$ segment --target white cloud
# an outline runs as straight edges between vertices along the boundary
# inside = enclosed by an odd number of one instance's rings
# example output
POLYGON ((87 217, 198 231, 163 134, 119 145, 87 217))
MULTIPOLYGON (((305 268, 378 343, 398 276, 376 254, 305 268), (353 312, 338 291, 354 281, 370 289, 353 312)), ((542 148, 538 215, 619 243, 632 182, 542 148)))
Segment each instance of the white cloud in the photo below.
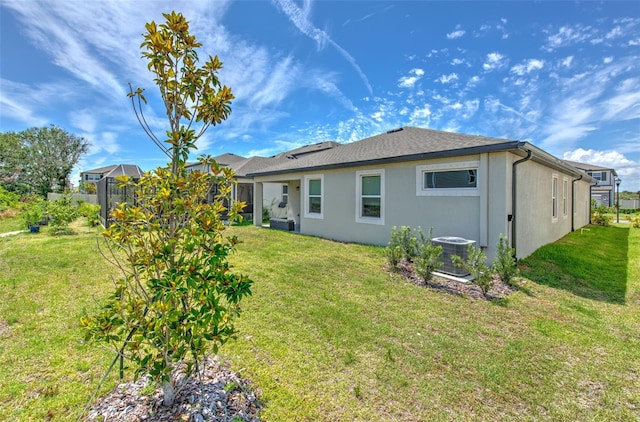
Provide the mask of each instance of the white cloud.
POLYGON ((637 191, 640 187, 640 163, 629 159, 623 154, 615 150, 607 150, 603 151, 599 150, 578 148, 579 149, 564 152, 563 159, 578 162, 600 166, 602 167, 615 169, 618 175, 622 181, 621 186, 621 190, 626 190, 637 191))
POLYGON ((410 76, 405 76, 400 78, 398 82, 398 86, 404 88, 412 88, 416 83, 424 74, 424 70, 419 68, 415 68, 410 70, 410 76))
POLYGON ((603 63, 605 64, 609 64, 613 62, 614 58, 610 56, 608 57, 603 58, 603 63))
POLYGON ((460 38, 464 36, 466 32, 464 30, 458 29, 454 31, 446 34, 447 39, 456 39, 460 38))
POLYGON ((593 37, 593 28, 579 24, 573 27, 567 26, 560 27, 556 33, 548 36, 547 40, 547 44, 544 48, 549 51, 552 51, 559 48, 566 47, 573 44, 585 42, 593 37))
POLYGON ((438 81, 443 84, 445 84, 458 80, 458 76, 456 73, 452 73, 448 75, 443 75, 435 81, 438 81))
POLYGON ((316 41, 319 49, 322 49, 326 42, 330 44, 352 65, 362 80, 370 94, 372 93, 372 88, 367 77, 355 60, 347 51, 331 39, 331 38, 326 32, 315 27, 310 21, 310 2, 307 2, 304 10, 300 9, 292 0, 274 0, 277 6, 302 33, 316 41))
POLYGON ((414 122, 426 119, 428 119, 431 114, 430 105, 427 104, 423 106, 423 107, 415 109, 411 114, 411 121, 414 122))
POLYGON ((562 66, 567 67, 567 68, 571 66, 574 58, 574 56, 569 56, 561 60, 561 62, 562 66))
POLYGON ((607 40, 611 40, 619 37, 623 35, 623 32, 621 27, 617 26, 615 27, 605 35, 605 37, 607 40))
POLYGON ((530 73, 534 70, 541 70, 544 66, 544 61, 536 59, 530 59, 524 63, 511 67, 511 71, 516 74, 522 76, 530 73))
POLYGON ((462 59, 458 58, 454 58, 451 62, 451 64, 455 66, 458 65, 463 64, 466 62, 462 59))
POLYGON ((490 71, 502 68, 506 66, 508 61, 505 56, 497 52, 493 52, 486 55, 486 60, 483 65, 483 69, 486 71, 490 71))

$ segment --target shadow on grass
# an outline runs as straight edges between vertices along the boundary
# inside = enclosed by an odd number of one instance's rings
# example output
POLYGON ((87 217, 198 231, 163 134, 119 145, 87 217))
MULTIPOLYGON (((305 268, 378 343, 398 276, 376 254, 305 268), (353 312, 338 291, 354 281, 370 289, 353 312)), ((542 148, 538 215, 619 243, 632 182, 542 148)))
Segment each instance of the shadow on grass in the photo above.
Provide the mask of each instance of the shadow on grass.
POLYGON ((543 246, 528 257, 519 262, 521 275, 539 284, 568 291, 581 297, 613 303, 624 304, 627 286, 627 271, 629 256, 628 244, 629 228, 589 226, 585 229, 580 229, 551 244, 543 246))

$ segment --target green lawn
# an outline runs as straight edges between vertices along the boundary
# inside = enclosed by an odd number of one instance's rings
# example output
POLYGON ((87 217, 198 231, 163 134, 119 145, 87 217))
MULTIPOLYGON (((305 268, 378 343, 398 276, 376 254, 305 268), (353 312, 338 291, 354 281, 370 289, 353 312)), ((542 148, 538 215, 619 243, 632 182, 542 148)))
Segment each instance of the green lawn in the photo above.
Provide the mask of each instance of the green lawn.
MULTIPOLYGON (((231 262, 254 279, 254 295, 245 302, 238 339, 224 346, 222 353, 261 393, 265 421, 371 420, 636 420, 640 415, 640 230, 631 230, 626 226, 580 230, 542 249, 521 264, 525 278, 522 289, 505 300, 490 302, 448 295, 413 285, 385 272, 382 248, 347 244, 249 226, 232 228, 245 241, 231 262)), ((44 233, 0 238, 0 360, 0 420, 77 419, 108 364, 108 351, 82 343, 78 320, 83 308, 91 308, 110 291, 110 268, 97 253, 95 230, 80 228, 77 236, 54 238, 44 233)), ((111 376, 104 391, 119 382, 111 376)))

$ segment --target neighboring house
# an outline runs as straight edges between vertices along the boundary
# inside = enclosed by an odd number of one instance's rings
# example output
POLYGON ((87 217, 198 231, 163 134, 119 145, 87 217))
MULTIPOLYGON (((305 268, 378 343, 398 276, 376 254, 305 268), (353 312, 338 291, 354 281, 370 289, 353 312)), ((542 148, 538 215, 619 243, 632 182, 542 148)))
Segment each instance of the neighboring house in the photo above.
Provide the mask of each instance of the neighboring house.
POLYGON ((80 188, 89 183, 95 184, 97 185, 98 181, 104 177, 114 177, 118 175, 128 175, 139 178, 143 172, 137 165, 127 164, 121 164, 117 165, 112 165, 94 169, 81 172, 80 175, 80 188))
POLYGON ((109 212, 114 208, 116 204, 128 200, 133 201, 133 193, 119 188, 115 178, 119 176, 128 176, 138 180, 144 173, 137 165, 127 164, 119 164, 86 171, 81 173, 81 183, 95 183, 97 186, 97 201, 100 206, 100 219, 103 226, 108 226, 109 222, 109 212))
MULTIPOLYGON (((433 227, 433 236, 455 236, 475 241, 492 260, 500 234, 508 236, 518 258, 524 258, 541 246, 559 239, 567 233, 589 223, 590 213, 590 184, 596 180, 578 169, 527 142, 459 134, 412 127, 405 127, 348 144, 327 143, 313 153, 280 155, 269 158, 254 157, 252 166, 230 165, 239 170, 240 180, 253 180, 253 215, 261 216, 267 186, 274 183, 286 187, 286 217, 295 222, 295 229, 301 233, 342 241, 386 245, 394 226, 422 227, 425 232, 433 227)), ((261 225, 261 218, 254 218, 255 225, 261 225)))
MULTIPOLYGON (((262 157, 256 156, 247 158, 230 153, 212 157, 219 165, 233 169, 235 173, 236 185, 232 191, 232 201, 242 201, 246 204, 243 214, 246 218, 253 218, 254 208, 254 179, 248 175, 278 163, 282 163, 332 148, 340 144, 328 141, 305 146, 270 157, 262 157)), ((268 210, 271 217, 278 218, 287 218, 288 185, 284 183, 264 184, 264 189, 262 197, 264 201, 260 209, 260 213, 264 209, 268 210)), ((187 164, 187 171, 192 171, 196 169, 204 170, 200 162, 187 164)), ((262 221, 260 216, 256 221, 262 221)))
POLYGON ((590 176, 592 176, 595 180, 591 189, 591 199, 596 201, 596 204, 609 207, 615 206, 616 202, 615 193, 616 195, 616 187, 617 173, 615 169, 603 167, 595 165, 565 160, 565 162, 585 172, 590 176))

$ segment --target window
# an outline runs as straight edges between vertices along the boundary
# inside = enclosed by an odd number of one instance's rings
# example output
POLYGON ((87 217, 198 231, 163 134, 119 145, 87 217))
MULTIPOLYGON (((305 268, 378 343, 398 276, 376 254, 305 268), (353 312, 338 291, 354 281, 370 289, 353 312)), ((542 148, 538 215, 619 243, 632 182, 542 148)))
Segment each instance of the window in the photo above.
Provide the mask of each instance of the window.
POLYGON ((568 181, 567 179, 563 179, 563 215, 565 218, 568 214, 568 181))
POLYGON ((479 196, 478 161, 470 161, 418 166, 416 168, 416 194, 419 196, 479 196))
POLYGON ((324 190, 323 175, 312 175, 308 176, 305 176, 305 217, 314 218, 323 218, 323 196, 324 190))
POLYGON ((288 185, 282 185, 282 203, 286 205, 288 202, 288 185))
POLYGON ((588 175, 593 177, 594 178, 599 181, 607 181, 607 172, 605 171, 601 172, 588 172, 588 175))
POLYGON ((558 178, 555 174, 552 177, 552 219, 556 220, 558 217, 558 178))
POLYGON ((476 188, 477 169, 470 169, 466 170, 436 171, 428 172, 424 172, 424 179, 423 188, 428 189, 464 188, 476 188))
POLYGON ((384 170, 368 170, 366 171, 360 171, 356 172, 356 221, 361 223, 384 224, 384 170))

